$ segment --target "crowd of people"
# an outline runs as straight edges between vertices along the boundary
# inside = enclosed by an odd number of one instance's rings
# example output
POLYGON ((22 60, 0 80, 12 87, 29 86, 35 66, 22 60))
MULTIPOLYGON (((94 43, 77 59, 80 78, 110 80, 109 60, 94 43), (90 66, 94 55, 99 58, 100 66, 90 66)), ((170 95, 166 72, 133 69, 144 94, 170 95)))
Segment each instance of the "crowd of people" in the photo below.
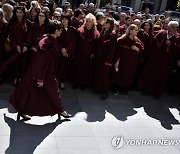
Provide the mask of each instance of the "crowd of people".
POLYGON ((70 117, 61 103, 61 99, 59 89, 65 90, 65 81, 68 80, 72 81, 72 89, 80 88, 82 91, 86 88, 91 88, 93 92, 101 94, 100 100, 105 100, 108 96, 108 92, 111 88, 115 96, 121 94, 127 97, 129 89, 136 89, 141 90, 144 95, 150 94, 154 95, 155 99, 159 99, 166 87, 171 95, 180 91, 180 35, 179 22, 171 20, 171 13, 167 12, 163 15, 155 14, 154 20, 149 13, 149 8, 146 8, 144 12, 132 13, 122 12, 120 7, 108 9, 104 13, 95 8, 94 4, 90 2, 87 6, 80 4, 78 8, 72 10, 70 2, 65 3, 64 7, 59 7, 54 0, 48 1, 31 1, 15 3, 9 1, 1 3, 0 14, 0 74, 1 82, 10 74, 13 79, 13 85, 15 89, 9 100, 19 113, 17 118, 29 119, 24 115, 53 115, 57 113, 65 117, 70 117))

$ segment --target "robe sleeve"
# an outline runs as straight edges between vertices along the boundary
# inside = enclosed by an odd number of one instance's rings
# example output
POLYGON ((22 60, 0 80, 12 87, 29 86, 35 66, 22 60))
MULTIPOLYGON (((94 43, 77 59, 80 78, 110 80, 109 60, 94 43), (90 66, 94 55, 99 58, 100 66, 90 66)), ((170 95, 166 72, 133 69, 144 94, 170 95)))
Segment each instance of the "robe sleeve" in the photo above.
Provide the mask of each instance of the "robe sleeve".
POLYGON ((111 37, 109 48, 108 51, 109 49, 109 54, 107 56, 105 61, 105 65, 112 66, 113 62, 116 49, 117 45, 117 35, 116 34, 112 34, 111 37))
POLYGON ((46 53, 50 50, 52 51, 53 46, 50 45, 50 42, 45 42, 49 40, 45 39, 42 39, 39 43, 39 46, 37 56, 37 61, 35 62, 34 69, 33 78, 37 80, 41 80, 45 82, 47 73, 50 63, 52 59, 52 57, 48 56, 51 54, 46 53))
POLYGON ((70 57, 73 53, 76 47, 76 34, 75 30, 72 29, 71 33, 71 37, 69 42, 70 42, 67 47, 67 52, 69 56, 70 54, 70 57))

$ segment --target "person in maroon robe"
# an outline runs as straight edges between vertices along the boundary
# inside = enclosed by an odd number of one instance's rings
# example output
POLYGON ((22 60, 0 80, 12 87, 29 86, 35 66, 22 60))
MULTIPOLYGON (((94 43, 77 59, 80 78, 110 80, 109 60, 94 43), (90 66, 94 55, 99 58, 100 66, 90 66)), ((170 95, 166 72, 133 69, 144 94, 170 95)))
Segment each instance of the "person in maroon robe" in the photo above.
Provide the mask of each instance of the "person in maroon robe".
POLYGON ((71 26, 77 29, 80 27, 81 27, 82 23, 82 19, 84 14, 82 10, 80 9, 76 9, 74 12, 74 16, 72 17, 71 26))
POLYGON ((85 17, 85 21, 83 26, 81 26, 78 30, 80 33, 79 44, 78 51, 76 51, 76 56, 75 54, 76 62, 76 72, 74 80, 81 88, 81 90, 84 90, 84 87, 87 86, 89 86, 88 87, 92 85, 93 64, 94 60, 95 45, 95 41, 99 36, 100 35, 96 28, 96 19, 94 15, 90 13, 85 17))
POLYGON ((48 24, 49 20, 46 13, 45 13, 42 9, 38 15, 38 22, 33 23, 33 31, 32 38, 31 49, 32 53, 31 51, 31 55, 33 58, 34 53, 38 51, 37 50, 38 44, 40 40, 44 34, 48 34, 49 33, 48 30, 48 24))
POLYGON ((119 30, 120 35, 121 35, 125 34, 127 29, 130 25, 132 22, 132 20, 130 16, 127 16, 125 19, 125 24, 121 26, 120 27, 120 32, 119 30))
POLYGON ((54 62, 58 51, 57 48, 57 42, 56 37, 60 36, 62 27, 61 23, 57 21, 52 21, 54 22, 49 22, 49 30, 50 34, 44 35, 42 39, 40 40, 37 53, 34 58, 28 70, 9 98, 9 102, 14 106, 18 113, 17 120, 20 120, 21 116, 24 120, 28 120, 31 118, 25 115, 34 116, 45 116, 49 115, 52 116, 56 114, 60 117, 61 115, 66 118, 72 117, 65 110, 62 104, 60 94, 57 83, 55 75, 55 70, 56 64, 54 62))
POLYGON ((149 93, 154 95, 156 99, 160 99, 161 96, 170 72, 171 72, 172 66, 173 66, 174 58, 176 54, 180 54, 180 53, 178 49, 177 35, 176 37, 178 24, 176 21, 170 21, 168 25, 168 30, 161 30, 155 37, 154 45, 153 45, 151 49, 152 53, 150 56, 146 65, 139 81, 138 88, 144 92, 145 93, 149 93))
MULTIPOLYGON (((0 67, 1 67, 5 60, 5 50, 4 45, 7 38, 6 27, 7 29, 7 23, 5 19, 4 20, 3 11, 0 7, 0 67)), ((1 84, 2 80, 0 77, 0 82, 1 84)))
POLYGON ((3 64, 5 59, 4 60, 5 53, 4 46, 7 36, 6 30, 7 26, 7 22, 4 18, 2 9, 0 7, 0 66, 3 64))
POLYGON ((94 69, 95 69, 94 81, 93 86, 94 84, 94 89, 103 93, 101 97, 100 96, 100 100, 105 100, 108 96, 108 92, 110 81, 110 70, 113 64, 114 56, 115 51, 116 51, 117 40, 117 36, 115 32, 113 32, 114 26, 114 19, 110 18, 108 18, 104 21, 103 25, 104 29, 101 34, 97 41, 97 44, 95 56, 95 65, 94 69))
POLYGON ((104 13, 100 12, 99 11, 96 15, 97 26, 96 24, 97 29, 99 32, 100 34, 103 28, 102 24, 105 18, 105 17, 104 13))
POLYGON ((27 19, 26 15, 25 8, 21 6, 17 6, 14 11, 13 15, 8 25, 8 29, 10 42, 12 47, 11 47, 14 54, 20 54, 19 58, 18 59, 15 63, 14 66, 14 70, 13 74, 14 78, 14 86, 21 79, 25 72, 27 68, 28 62, 28 52, 27 52, 31 42, 32 36, 32 25, 30 21, 28 20, 27 19))
POLYGON ((128 96, 128 89, 131 85, 134 79, 135 74, 138 66, 140 55, 141 53, 144 49, 142 42, 136 37, 138 32, 138 29, 136 25, 133 24, 129 26, 126 32, 126 34, 119 38, 118 43, 118 45, 115 60, 115 70, 112 75, 112 83, 117 85, 116 93, 119 92, 123 94, 124 96, 128 96))
POLYGON ((77 31, 76 29, 70 26, 71 21, 71 17, 67 15, 63 14, 62 13, 61 18, 63 27, 61 36, 58 39, 60 45, 61 45, 59 49, 58 63, 57 70, 57 78, 60 82, 60 86, 61 90, 64 90, 65 88, 64 82, 68 77, 68 75, 70 70, 72 58, 74 51, 76 47, 76 42, 77 36, 76 38, 77 31))

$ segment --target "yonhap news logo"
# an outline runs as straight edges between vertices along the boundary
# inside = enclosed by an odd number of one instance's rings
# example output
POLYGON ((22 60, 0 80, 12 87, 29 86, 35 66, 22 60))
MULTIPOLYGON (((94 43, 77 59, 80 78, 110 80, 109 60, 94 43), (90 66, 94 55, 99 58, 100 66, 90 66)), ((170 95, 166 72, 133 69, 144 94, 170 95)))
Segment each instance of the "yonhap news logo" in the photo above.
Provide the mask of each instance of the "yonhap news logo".
POLYGON ((123 147, 124 145, 129 146, 156 146, 154 145, 159 146, 175 146, 179 145, 179 139, 124 139, 124 137, 122 136, 116 136, 112 138, 111 142, 112 146, 116 149, 119 149, 123 147))

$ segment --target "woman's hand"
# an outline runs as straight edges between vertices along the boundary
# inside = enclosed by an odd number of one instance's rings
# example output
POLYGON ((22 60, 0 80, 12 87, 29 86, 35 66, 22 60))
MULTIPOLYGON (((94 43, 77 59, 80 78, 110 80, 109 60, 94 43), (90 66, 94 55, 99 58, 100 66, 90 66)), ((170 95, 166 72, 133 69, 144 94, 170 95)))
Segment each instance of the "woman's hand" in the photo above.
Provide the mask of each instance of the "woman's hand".
POLYGON ((119 61, 121 60, 117 60, 115 64, 114 65, 116 71, 120 70, 119 69, 119 61))
POLYGON ((27 51, 27 47, 25 46, 24 46, 22 51, 23 53, 27 51))
POLYGON ((62 48, 61 51, 64 57, 68 57, 67 50, 64 48, 62 48))
POLYGON ((131 49, 136 51, 139 52, 139 48, 135 46, 131 46, 131 49))
POLYGON ((37 52, 37 49, 34 47, 31 48, 33 52, 37 52))
POLYGON ((43 87, 44 83, 43 81, 37 81, 37 87, 43 87))
POLYGON ((20 53, 21 53, 21 49, 19 45, 17 45, 17 52, 20 53))

